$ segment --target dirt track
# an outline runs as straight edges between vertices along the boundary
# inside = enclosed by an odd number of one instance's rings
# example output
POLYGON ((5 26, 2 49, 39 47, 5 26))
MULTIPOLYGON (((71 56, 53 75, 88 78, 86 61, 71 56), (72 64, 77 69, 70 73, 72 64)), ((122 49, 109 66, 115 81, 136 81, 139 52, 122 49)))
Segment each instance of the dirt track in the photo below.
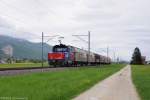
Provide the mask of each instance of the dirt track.
POLYGON ((87 91, 83 93, 77 97, 72 100, 140 100, 138 95, 132 82, 131 77, 131 68, 129 64, 128 66, 127 66, 120 71, 104 80, 101 82, 97 84, 93 87, 87 91))

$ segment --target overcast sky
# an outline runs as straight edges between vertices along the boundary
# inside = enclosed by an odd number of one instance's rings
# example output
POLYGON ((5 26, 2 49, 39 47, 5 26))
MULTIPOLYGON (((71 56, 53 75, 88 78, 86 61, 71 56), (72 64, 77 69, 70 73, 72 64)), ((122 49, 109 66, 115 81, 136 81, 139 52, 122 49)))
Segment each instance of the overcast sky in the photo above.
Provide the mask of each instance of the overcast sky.
MULTIPOLYGON (((91 47, 92 51, 106 55, 105 51, 107 46, 110 48, 110 55, 113 59, 113 52, 116 52, 116 56, 118 56, 123 60, 130 60, 133 51, 136 46, 141 49, 142 55, 146 55, 149 60, 150 56, 150 44, 149 46, 150 41, 149 37, 150 37, 150 0, 0 0, 0 34, 4 34, 7 35, 26 39, 35 42, 41 42, 41 32, 44 32, 45 35, 51 35, 49 36, 57 35, 64 36, 63 43, 87 49, 87 44, 83 42, 72 36, 72 35, 76 34, 80 34, 85 35, 91 30, 91 47)), ((58 38, 55 38, 47 43, 52 44, 50 45, 58 44, 58 38)), ((86 40, 88 38, 82 37, 86 40)), ((47 38, 44 39, 47 41, 47 38)))

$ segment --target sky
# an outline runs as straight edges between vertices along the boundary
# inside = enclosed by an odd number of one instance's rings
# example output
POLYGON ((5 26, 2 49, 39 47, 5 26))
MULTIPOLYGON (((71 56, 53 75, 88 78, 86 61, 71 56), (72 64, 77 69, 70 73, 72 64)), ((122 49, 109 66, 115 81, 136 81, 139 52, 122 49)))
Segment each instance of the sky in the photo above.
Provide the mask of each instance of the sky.
MULTIPOLYGON (((150 4, 150 0, 0 0, 0 34, 26 39, 33 42, 41 42, 41 34, 43 31, 45 36, 53 36, 60 35, 54 38, 44 37, 44 41, 51 45, 58 44, 58 39, 60 36, 65 38, 62 39, 62 43, 75 46, 81 48, 87 49, 88 44, 71 35, 87 35, 89 30, 91 33, 91 51, 101 54, 106 55, 106 48, 109 47, 109 54, 112 59, 119 57, 122 60, 126 60, 130 62, 133 51, 135 47, 139 47, 143 56, 146 56, 147 60, 150 60, 150 47, 149 45, 150 41, 149 37, 150 37, 150 4), (50 39, 50 41, 46 41, 50 39)), ((87 40, 87 37, 81 37, 82 39, 87 40)))

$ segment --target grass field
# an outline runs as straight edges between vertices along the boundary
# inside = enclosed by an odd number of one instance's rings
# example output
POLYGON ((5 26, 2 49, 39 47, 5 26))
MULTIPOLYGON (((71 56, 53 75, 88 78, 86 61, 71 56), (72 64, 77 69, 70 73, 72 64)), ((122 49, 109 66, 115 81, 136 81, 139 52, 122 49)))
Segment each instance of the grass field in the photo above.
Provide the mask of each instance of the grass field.
MULTIPOLYGON (((16 68, 23 67, 41 67, 41 63, 15 63, 13 64, 0 64, 0 68, 11 68, 18 67, 16 68)), ((44 63, 44 66, 47 67, 48 65, 48 63, 44 63)))
POLYGON ((133 81, 140 95, 142 100, 150 100, 150 65, 136 65, 132 66, 132 73, 133 81))
POLYGON ((26 100, 69 100, 74 97, 78 95, 82 92, 89 88, 95 84, 99 81, 102 80, 107 77, 118 71, 126 65, 105 65, 105 66, 89 68, 82 67, 84 68, 68 69, 65 70, 54 72, 37 73, 25 75, 4 77, 0 77, 0 98, 16 98, 14 97, 21 98, 29 98, 26 100))

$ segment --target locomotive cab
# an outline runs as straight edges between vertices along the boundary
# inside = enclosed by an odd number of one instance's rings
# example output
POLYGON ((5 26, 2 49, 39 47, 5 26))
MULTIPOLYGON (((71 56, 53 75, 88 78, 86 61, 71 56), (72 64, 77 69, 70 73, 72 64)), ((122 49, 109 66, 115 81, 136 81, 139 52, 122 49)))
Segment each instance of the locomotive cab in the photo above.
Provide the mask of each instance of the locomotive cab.
POLYGON ((55 45, 52 50, 52 53, 48 53, 48 60, 50 65, 52 65, 56 66, 57 65, 62 66, 66 66, 70 64, 71 63, 70 58, 71 58, 70 53, 70 49, 71 51, 70 47, 62 44, 58 45, 55 45))

